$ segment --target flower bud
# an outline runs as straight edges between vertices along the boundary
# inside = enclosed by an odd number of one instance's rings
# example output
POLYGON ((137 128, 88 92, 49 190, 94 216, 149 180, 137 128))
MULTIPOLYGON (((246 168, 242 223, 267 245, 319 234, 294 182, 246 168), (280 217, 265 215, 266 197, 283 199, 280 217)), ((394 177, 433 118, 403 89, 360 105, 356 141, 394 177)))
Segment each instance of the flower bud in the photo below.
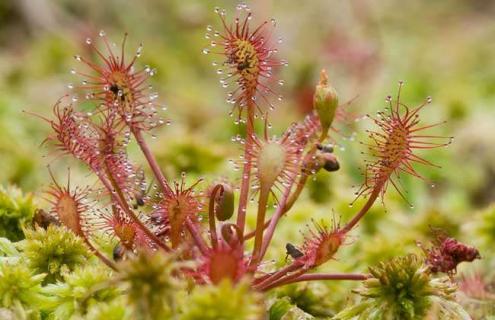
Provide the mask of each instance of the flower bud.
POLYGON ((225 221, 232 217, 234 210, 234 192, 232 188, 229 184, 225 183, 221 183, 222 188, 216 193, 215 198, 215 205, 216 203, 215 214, 216 218, 220 221, 225 221))
POLYGON ((237 246, 240 242, 241 238, 240 235, 240 231, 238 227, 234 224, 232 224, 228 223, 221 226, 221 232, 222 236, 226 243, 233 247, 237 246))
POLYGON ((322 168, 329 172, 337 171, 340 167, 339 163, 335 155, 329 152, 318 151, 316 154, 309 154, 304 158, 303 165, 303 172, 308 175, 315 174, 322 168))
POLYGON ((324 153, 319 155, 321 160, 319 160, 323 163, 323 167, 326 171, 330 172, 337 171, 340 167, 339 163, 337 159, 334 154, 328 153, 324 153))
POLYGON ((313 105, 319 117, 322 128, 323 133, 325 137, 333 121, 338 105, 338 96, 336 91, 334 87, 330 85, 328 80, 328 76, 325 70, 323 69, 320 74, 320 79, 319 83, 316 88, 313 101, 313 105))
POLYGON ((260 183, 261 188, 269 189, 276 181, 284 170, 284 167, 286 163, 287 153, 283 145, 276 142, 269 142, 263 145, 259 153, 257 164, 258 172, 258 176, 260 183))

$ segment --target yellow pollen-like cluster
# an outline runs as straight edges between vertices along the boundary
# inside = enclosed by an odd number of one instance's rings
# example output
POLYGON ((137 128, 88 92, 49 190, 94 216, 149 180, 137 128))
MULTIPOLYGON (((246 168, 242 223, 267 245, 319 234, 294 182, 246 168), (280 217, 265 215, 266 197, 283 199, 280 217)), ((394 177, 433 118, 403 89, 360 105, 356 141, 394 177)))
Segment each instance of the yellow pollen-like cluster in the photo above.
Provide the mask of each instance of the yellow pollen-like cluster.
POLYGON ((386 165, 394 168, 400 165, 401 160, 406 156, 409 149, 408 140, 408 133, 407 128, 400 124, 397 124, 392 126, 382 149, 382 160, 388 162, 386 165))
POLYGON ((236 40, 234 45, 236 49, 232 53, 231 57, 232 61, 244 82, 245 85, 249 87, 255 87, 256 85, 260 70, 259 65, 259 60, 256 49, 250 41, 239 39, 236 40))
POLYGON ((114 99, 118 99, 124 101, 124 100, 132 98, 132 93, 130 81, 127 75, 119 71, 115 71, 110 75, 109 80, 112 84, 109 89, 109 91, 113 96, 114 99))

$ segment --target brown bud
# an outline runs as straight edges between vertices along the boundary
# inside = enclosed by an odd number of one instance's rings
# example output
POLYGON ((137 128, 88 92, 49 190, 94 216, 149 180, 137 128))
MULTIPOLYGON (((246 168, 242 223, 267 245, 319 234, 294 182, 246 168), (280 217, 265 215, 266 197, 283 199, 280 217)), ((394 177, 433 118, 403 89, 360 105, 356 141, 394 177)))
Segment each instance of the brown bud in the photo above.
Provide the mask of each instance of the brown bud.
POLYGON ((303 162, 303 172, 308 175, 315 174, 322 168, 329 172, 337 171, 340 167, 339 163, 335 155, 331 153, 318 151, 316 154, 307 154, 303 162))
POLYGON ((320 155, 321 160, 323 164, 323 168, 327 171, 330 172, 337 171, 340 167, 339 163, 337 159, 334 154, 328 153, 324 153, 320 155))
POLYGON ((232 188, 228 183, 222 183, 216 186, 221 186, 220 190, 217 191, 215 195, 215 205, 216 203, 215 212, 215 216, 219 221, 223 221, 227 220, 232 217, 234 210, 234 192, 232 188))
POLYGON ((240 243, 241 238, 240 235, 240 231, 238 227, 234 224, 229 223, 227 224, 222 225, 221 229, 221 233, 224 240, 232 247, 233 247, 240 243))

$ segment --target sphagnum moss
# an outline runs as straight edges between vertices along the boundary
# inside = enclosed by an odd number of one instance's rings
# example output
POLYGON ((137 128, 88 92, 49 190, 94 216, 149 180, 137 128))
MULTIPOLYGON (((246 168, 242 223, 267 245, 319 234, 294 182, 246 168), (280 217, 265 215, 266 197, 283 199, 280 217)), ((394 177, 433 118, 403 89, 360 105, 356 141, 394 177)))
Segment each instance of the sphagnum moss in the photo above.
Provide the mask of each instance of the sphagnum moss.
POLYGON ((361 300, 354 305, 340 312, 332 319, 339 320, 353 319, 414 320, 424 319, 433 310, 438 310, 439 319, 471 319, 455 301, 455 286, 448 277, 438 278, 433 277, 428 268, 420 258, 414 255, 409 255, 404 257, 397 257, 369 268, 371 277, 364 281, 362 287, 353 291, 361 296, 361 300))
POLYGON ((39 227, 24 230, 26 238, 21 245, 23 252, 30 269, 40 274, 42 273, 47 274, 43 283, 52 283, 58 280, 62 280, 64 273, 73 271, 77 267, 88 263, 92 256, 89 250, 78 236, 64 227, 59 227, 52 225, 45 230, 39 227))

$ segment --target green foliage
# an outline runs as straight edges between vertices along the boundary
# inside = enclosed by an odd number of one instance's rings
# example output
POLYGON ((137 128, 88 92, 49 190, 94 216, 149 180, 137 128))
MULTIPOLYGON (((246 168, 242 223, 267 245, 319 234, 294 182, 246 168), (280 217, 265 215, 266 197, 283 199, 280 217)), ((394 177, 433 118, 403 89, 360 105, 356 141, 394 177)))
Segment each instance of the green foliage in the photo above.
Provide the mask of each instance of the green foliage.
POLYGON ((120 295, 119 290, 109 282, 110 276, 110 271, 106 268, 102 266, 87 265, 76 269, 72 272, 63 274, 63 282, 58 282, 55 284, 50 284, 43 288, 44 293, 56 298, 51 314, 52 319, 72 319, 80 316, 84 316, 92 306, 99 302, 109 302, 120 295))
POLYGON ((331 175, 325 172, 319 172, 310 178, 308 182, 308 190, 311 200, 317 203, 327 203, 332 197, 332 189, 330 188, 330 184, 329 180, 331 175))
POLYGON ((295 284, 283 287, 278 292, 278 297, 287 297, 292 305, 313 316, 318 317, 327 317, 333 315, 333 313, 328 300, 327 299, 330 294, 328 289, 324 285, 316 283, 307 283, 303 284, 295 284))
POLYGON ((431 238, 432 234, 432 227, 441 229, 442 230, 452 237, 458 237, 459 231, 459 225, 455 218, 438 210, 434 209, 430 209, 423 213, 420 218, 416 225, 416 229, 423 235, 431 238))
POLYGON ((124 299, 115 299, 108 303, 99 303, 92 306, 86 317, 86 320, 128 320, 132 319, 131 316, 130 311, 127 307, 124 299))
POLYGON ((419 258, 413 254, 403 257, 398 257, 386 262, 382 262, 375 267, 370 267, 371 278, 365 280, 362 288, 355 290, 362 298, 357 304, 342 311, 333 318, 337 320, 356 319, 411 320, 418 320, 423 319, 431 312, 437 311, 439 315, 448 319, 469 319, 464 310, 453 301, 455 288, 448 278, 433 278, 419 258))
POLYGON ((5 188, 0 185, 0 237, 5 237, 13 241, 23 240, 24 236, 22 229, 25 226, 30 223, 34 215, 35 209, 33 197, 31 194, 24 195, 20 190, 14 187, 5 188))
POLYGON ((292 305, 289 297, 282 297, 284 298, 277 299, 272 305, 269 310, 269 320, 299 320, 314 319, 313 316, 305 312, 296 306, 292 305))
POLYGON ((262 296, 258 293, 250 290, 248 282, 242 282, 236 285, 227 280, 223 280, 220 284, 216 285, 197 286, 184 303, 184 310, 183 315, 179 318, 182 320, 229 320, 233 319, 244 320, 256 320, 264 318, 265 309, 262 296))
POLYGON ((493 205, 479 213, 476 223, 476 230, 478 235, 480 236, 487 248, 491 248, 495 242, 495 205, 493 205))
POLYGON ((21 245, 24 254, 27 260, 29 267, 37 273, 47 273, 44 283, 51 283, 57 280, 63 280, 62 274, 68 272, 72 271, 77 267, 86 263, 91 256, 91 254, 81 238, 78 237, 73 233, 62 227, 50 225, 47 230, 37 227, 34 229, 25 229, 26 238, 21 245))
POLYGON ((8 263, 8 262, 0 264, 0 306, 4 308, 13 308, 15 314, 24 313, 27 315, 36 313, 36 308, 45 303, 47 298, 41 293, 41 284, 45 275, 43 274, 34 274, 24 262, 20 261, 16 263, 8 263))
POLYGON ((184 135, 177 139, 166 140, 166 146, 158 149, 156 155, 159 162, 164 164, 164 167, 167 172, 174 174, 178 172, 187 172, 191 174, 195 173, 199 174, 206 173, 210 173, 216 169, 223 159, 224 150, 210 141, 205 141, 201 136, 191 137, 188 135, 184 135))
POLYGON ((282 297, 284 298, 277 299, 271 306, 269 310, 269 319, 272 320, 280 320, 293 306, 291 302, 289 297, 282 297))
POLYGON ((119 276, 120 281, 124 284, 127 294, 128 303, 133 308, 133 319, 143 320, 168 319, 177 313, 178 304, 178 300, 181 294, 182 284, 174 273, 179 266, 175 260, 176 256, 172 255, 166 256, 160 252, 153 253, 146 251, 142 251, 136 257, 125 262, 122 266, 122 270, 119 276))

